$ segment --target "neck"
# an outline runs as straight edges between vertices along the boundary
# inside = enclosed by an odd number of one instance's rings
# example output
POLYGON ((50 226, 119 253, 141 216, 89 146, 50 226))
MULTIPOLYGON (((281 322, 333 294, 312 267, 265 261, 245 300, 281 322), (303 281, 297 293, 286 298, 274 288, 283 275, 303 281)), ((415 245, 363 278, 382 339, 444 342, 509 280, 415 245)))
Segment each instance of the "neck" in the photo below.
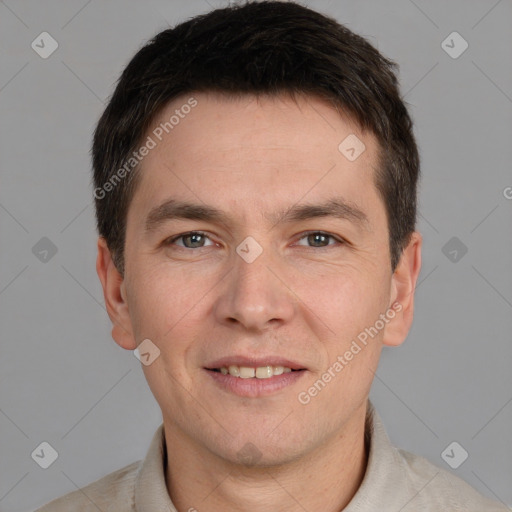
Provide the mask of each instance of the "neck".
POLYGON ((342 430, 311 451, 285 464, 261 467, 246 467, 225 460, 198 446, 180 430, 164 422, 167 452, 166 479, 168 492, 175 507, 180 511, 242 512, 267 508, 276 512, 288 512, 300 510, 321 510, 325 512, 341 512, 351 500, 361 484, 366 470, 369 448, 365 434, 366 402, 351 418, 342 430))

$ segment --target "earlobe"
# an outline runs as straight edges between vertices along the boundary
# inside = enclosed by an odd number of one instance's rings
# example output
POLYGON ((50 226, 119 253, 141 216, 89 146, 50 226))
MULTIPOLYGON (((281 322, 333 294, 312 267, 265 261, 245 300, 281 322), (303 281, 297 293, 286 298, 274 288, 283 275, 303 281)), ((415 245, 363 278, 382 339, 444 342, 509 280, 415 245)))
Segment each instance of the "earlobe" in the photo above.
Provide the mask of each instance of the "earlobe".
POLYGON ((383 344, 389 346, 398 346, 404 342, 412 324, 414 309, 414 294, 417 281, 421 267, 421 257, 422 237, 419 232, 414 232, 411 236, 410 242, 404 250, 392 278, 390 300, 389 308, 395 311, 395 316, 386 326, 383 338, 383 344))
POLYGON ((96 264, 96 268, 103 290, 106 309, 112 323, 112 336, 115 342, 120 346, 128 350, 133 350, 137 347, 133 334, 126 296, 125 283, 123 278, 115 266, 109 249, 104 238, 99 236, 97 245, 98 251, 96 264))

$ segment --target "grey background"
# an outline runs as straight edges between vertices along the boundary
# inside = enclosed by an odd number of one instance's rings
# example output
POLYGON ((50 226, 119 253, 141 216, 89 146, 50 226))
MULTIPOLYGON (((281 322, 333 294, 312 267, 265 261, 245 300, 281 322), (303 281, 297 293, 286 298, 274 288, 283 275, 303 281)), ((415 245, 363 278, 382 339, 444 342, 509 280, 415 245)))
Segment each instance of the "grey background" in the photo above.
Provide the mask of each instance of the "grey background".
MULTIPOLYGON (((120 73, 137 49, 157 32, 191 16, 225 4, 219 0, 162 1, 8 1, 0 2, 0 160, 1 166, 0 211, 1 240, 0 293, 1 356, 0 369, 0 512, 28 511, 143 457, 162 416, 133 354, 118 347, 110 338, 110 326, 95 268, 96 247, 89 153, 92 130, 120 73), (57 449, 59 458, 43 471, 31 458, 31 452, 44 440, 57 449), (48 59, 42 59, 30 45, 43 30, 49 32, 60 46, 48 59), (51 240, 58 251, 44 263, 31 250, 43 236, 51 240)), ((512 506, 512 343, 512 200, 505 197, 512 184, 512 4, 511 0, 449 1, 312 1, 302 2, 332 16, 367 38, 400 66, 400 80, 413 117, 422 159, 419 229, 424 236, 423 265, 417 290, 415 322, 405 345, 384 351, 371 396, 394 443, 454 472, 486 495, 512 506), (451 470, 439 455, 454 440, 469 452, 469 457, 457 470, 451 470), (443 51, 441 42, 456 30, 470 45, 456 60, 443 51), (469 251, 455 263, 441 250, 454 235, 469 251)))

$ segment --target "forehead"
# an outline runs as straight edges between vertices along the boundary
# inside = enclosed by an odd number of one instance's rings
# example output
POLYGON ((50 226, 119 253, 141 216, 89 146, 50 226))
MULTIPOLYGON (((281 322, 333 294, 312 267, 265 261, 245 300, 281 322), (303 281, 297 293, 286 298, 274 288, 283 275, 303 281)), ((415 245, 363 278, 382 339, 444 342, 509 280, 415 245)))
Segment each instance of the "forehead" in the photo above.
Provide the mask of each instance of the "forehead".
POLYGON ((201 141, 201 145, 195 144, 196 152, 209 151, 212 145, 221 150, 223 146, 282 147, 290 146, 296 151, 300 151, 299 143, 307 151, 314 146, 338 150, 338 137, 345 135, 356 135, 372 146, 376 143, 373 133, 367 132, 363 133, 358 124, 340 107, 336 108, 325 100, 315 96, 300 94, 292 96, 285 93, 273 95, 260 95, 242 94, 230 97, 227 93, 200 92, 183 95, 168 103, 156 116, 147 132, 161 148, 166 145, 181 144, 191 140, 190 134, 202 135, 211 134, 209 138, 201 141))
POLYGON ((192 93, 175 99, 166 106, 153 121, 146 134, 154 146, 142 160, 140 181, 133 200, 140 212, 152 208, 170 196, 216 206, 228 210, 228 204, 238 209, 239 218, 245 219, 249 210, 262 212, 266 218, 272 218, 273 214, 303 200, 308 203, 340 195, 363 209, 371 207, 371 202, 379 201, 374 184, 375 167, 378 161, 378 143, 371 132, 362 132, 356 123, 321 99, 309 96, 297 96, 295 100, 287 96, 251 96, 233 97, 212 93, 192 93))

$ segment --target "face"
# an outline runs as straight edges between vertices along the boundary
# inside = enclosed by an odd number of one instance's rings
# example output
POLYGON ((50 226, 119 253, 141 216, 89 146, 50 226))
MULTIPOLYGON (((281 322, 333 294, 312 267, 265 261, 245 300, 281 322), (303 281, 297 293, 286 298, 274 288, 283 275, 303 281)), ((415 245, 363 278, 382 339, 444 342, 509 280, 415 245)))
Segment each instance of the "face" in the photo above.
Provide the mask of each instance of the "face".
POLYGON ((378 152, 376 139, 319 99, 278 97, 228 99, 215 94, 199 93, 176 99, 161 113, 148 134, 156 144, 143 159, 140 180, 127 214, 124 280, 119 277, 118 303, 108 308, 115 325, 114 337, 121 346, 131 350, 147 338, 161 353, 151 364, 142 366, 151 389, 161 408, 166 428, 193 446, 235 463, 247 450, 254 463, 279 464, 307 454, 344 430, 365 405, 383 344, 399 344, 408 330, 413 287, 419 268, 418 240, 412 255, 394 275, 391 270, 385 206, 373 183, 378 152), (181 115, 168 134, 157 126, 168 121, 177 109, 181 115), (221 367, 250 376, 254 370, 261 378, 234 377, 221 367), (192 96, 197 101, 193 108, 183 108, 192 96), (364 144, 365 150, 354 160, 361 148, 354 137, 364 144))

